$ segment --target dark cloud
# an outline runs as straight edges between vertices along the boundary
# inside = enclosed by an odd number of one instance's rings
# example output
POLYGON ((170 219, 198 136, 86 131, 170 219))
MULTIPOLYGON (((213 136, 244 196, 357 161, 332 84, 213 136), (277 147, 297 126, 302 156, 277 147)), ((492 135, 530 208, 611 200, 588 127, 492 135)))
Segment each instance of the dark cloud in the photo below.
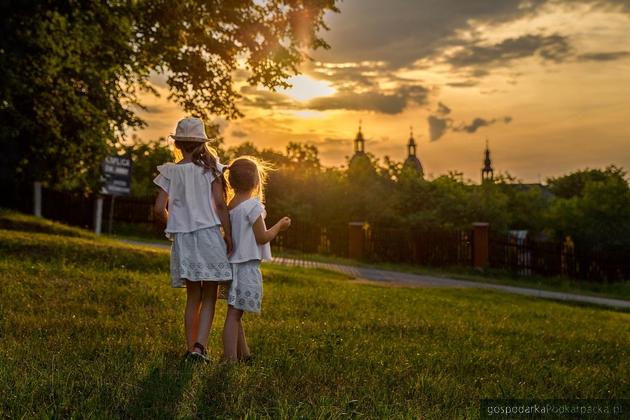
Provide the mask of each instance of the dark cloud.
MULTIPOLYGON (((466 46, 444 59, 453 67, 477 67, 486 66, 490 67, 501 66, 506 66, 514 60, 538 55, 542 60, 559 62, 568 58, 571 53, 571 47, 567 38, 558 34, 549 35, 535 34, 529 34, 518 37, 508 38, 498 43, 490 45, 484 45, 477 43, 466 46)), ((486 69, 477 69, 473 76, 480 77, 488 74, 486 69)))
POLYGON ((453 119, 447 116, 452 110, 440 102, 439 102, 438 107, 434 114, 429 116, 427 120, 429 128, 429 133, 430 141, 435 141, 439 139, 449 131, 459 132, 474 133, 480 128, 492 125, 501 122, 507 124, 512 121, 512 117, 508 116, 501 118, 486 119, 479 117, 474 118, 470 123, 455 123, 453 119))
POLYGON ((396 78, 385 68, 384 63, 378 62, 357 62, 350 65, 337 66, 323 63, 318 63, 308 72, 313 77, 331 82, 335 87, 373 88, 378 87, 378 79, 385 78, 396 78))
POLYGON ((455 127, 453 127, 453 131, 460 132, 475 133, 479 128, 489 126, 494 124, 498 122, 502 122, 508 124, 512 121, 512 117, 508 116, 498 119, 492 119, 490 120, 478 117, 473 119, 469 124, 462 123, 455 127))
POLYGON ((597 52, 581 54, 576 58, 580 61, 612 61, 625 58, 630 56, 630 51, 612 51, 610 52, 597 52))
POLYGON ((269 109, 278 107, 285 108, 300 108, 299 104, 294 100, 286 95, 277 92, 262 90, 249 86, 243 86, 240 91, 243 96, 241 100, 244 105, 260 108, 269 109))
POLYGON ((450 113, 451 111, 451 109, 447 106, 441 102, 438 102, 438 106, 437 113, 442 115, 446 115, 450 113))
POLYGON ((346 92, 337 94, 332 96, 315 98, 307 103, 307 108, 318 110, 343 109, 348 110, 370 110, 390 114, 398 114, 406 107, 406 100, 399 94, 388 95, 375 92, 357 93, 346 92))
POLYGON ((448 129, 452 124, 452 120, 449 118, 444 118, 433 115, 428 116, 429 133, 430 141, 436 141, 444 135, 448 129))
POLYGON ((243 131, 239 129, 234 129, 231 133, 233 137, 242 138, 246 137, 248 136, 247 132, 243 131))
POLYGON ((342 91, 330 96, 314 98, 306 104, 306 108, 318 110, 342 109, 349 110, 366 110, 379 112, 387 114, 398 114, 402 112, 409 103, 413 103, 423 105, 427 103, 429 91, 426 87, 418 85, 402 85, 393 92, 385 93, 377 90, 373 91, 362 92, 342 91))
POLYGON ((316 56, 321 60, 333 62, 361 61, 365 60, 378 61, 382 60, 395 69, 410 64, 416 60, 430 56, 443 47, 453 45, 458 31, 471 28, 473 21, 484 23, 497 23, 509 21, 532 14, 540 8, 548 0, 505 0, 495 1, 443 0, 439 1, 429 0, 388 0, 344 0, 339 6, 342 13, 331 15, 327 20, 331 30, 324 34, 325 39, 334 47, 329 50, 317 52, 316 56))
MULTIPOLYGON (((407 66, 417 60, 433 57, 445 47, 463 45, 459 37, 462 31, 474 30, 476 26, 481 24, 490 25, 513 21, 525 17, 533 16, 542 11, 545 6, 571 7, 578 3, 590 5, 594 9, 630 13, 630 2, 625 0, 437 0, 345 0, 339 4, 341 13, 329 15, 326 20, 331 30, 322 34, 333 48, 319 51, 314 55, 319 60, 338 63, 342 62, 381 61, 393 69, 407 66)), ((541 51, 541 56, 551 52, 549 59, 554 60, 558 51, 541 51)))
POLYGON ((446 83, 447 86, 465 88, 477 86, 479 83, 479 81, 473 80, 465 80, 467 81, 454 82, 446 83))

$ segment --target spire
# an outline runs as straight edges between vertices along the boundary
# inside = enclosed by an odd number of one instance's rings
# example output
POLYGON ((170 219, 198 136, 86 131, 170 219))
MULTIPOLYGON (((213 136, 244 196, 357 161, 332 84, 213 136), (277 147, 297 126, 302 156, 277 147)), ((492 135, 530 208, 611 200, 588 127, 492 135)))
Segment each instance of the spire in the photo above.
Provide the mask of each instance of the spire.
POLYGON ((413 128, 414 127, 410 126, 410 136, 408 142, 408 156, 411 157, 411 156, 415 157, 416 155, 416 144, 415 140, 413 136, 413 128))
POLYGON ((416 155, 416 143, 413 134, 413 128, 414 127, 410 126, 410 132, 407 146, 408 152, 408 156, 403 165, 403 167, 410 168, 414 170, 422 179, 423 176, 423 169, 421 164, 419 160, 416 155))
POLYGON ((481 172, 482 174, 482 182, 489 181, 493 181, 493 170, 489 147, 488 139, 486 137, 486 143, 485 154, 484 165, 481 172))
POLYGON ((358 132, 354 141, 354 144, 355 154, 360 154, 364 153, 364 140, 362 132, 362 120, 359 120, 358 132))

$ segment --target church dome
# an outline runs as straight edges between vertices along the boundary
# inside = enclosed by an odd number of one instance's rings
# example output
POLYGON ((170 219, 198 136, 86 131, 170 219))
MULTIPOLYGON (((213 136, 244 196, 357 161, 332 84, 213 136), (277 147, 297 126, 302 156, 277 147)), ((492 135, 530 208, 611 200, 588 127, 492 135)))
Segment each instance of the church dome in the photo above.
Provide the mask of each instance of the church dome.
POLYGON ((408 155, 403 165, 403 168, 411 169, 416 172, 422 177, 424 173, 422 165, 420 161, 416 155, 416 150, 417 146, 415 140, 413 136, 413 130, 414 129, 410 128, 410 137, 408 141, 407 147, 408 151, 408 155))

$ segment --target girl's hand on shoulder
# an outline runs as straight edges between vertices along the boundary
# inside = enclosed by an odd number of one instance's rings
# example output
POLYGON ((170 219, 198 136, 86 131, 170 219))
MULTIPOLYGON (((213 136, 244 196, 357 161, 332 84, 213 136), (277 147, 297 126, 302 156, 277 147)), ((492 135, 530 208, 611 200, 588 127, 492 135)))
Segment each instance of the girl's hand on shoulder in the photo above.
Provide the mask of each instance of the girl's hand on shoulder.
POLYGON ((289 228, 291 224, 291 220, 290 218, 285 216, 279 222, 280 227, 280 231, 284 231, 288 229, 289 228))

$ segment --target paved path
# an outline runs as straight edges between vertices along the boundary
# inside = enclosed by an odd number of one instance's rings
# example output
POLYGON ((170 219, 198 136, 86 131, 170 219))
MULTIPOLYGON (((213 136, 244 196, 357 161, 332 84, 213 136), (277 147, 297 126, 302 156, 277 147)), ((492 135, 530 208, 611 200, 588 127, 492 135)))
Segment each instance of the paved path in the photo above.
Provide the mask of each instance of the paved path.
POLYGON ((623 309, 630 309, 630 301, 624 300, 545 290, 487 283, 454 279, 377 269, 296 259, 282 258, 275 257, 272 262, 284 265, 311 268, 321 268, 346 274, 356 278, 370 280, 429 287, 446 287, 491 289, 520 295, 566 301, 581 302, 623 309))
MULTIPOLYGON (((346 274, 355 278, 376 281, 388 282, 394 284, 404 284, 425 287, 481 288, 534 297, 566 301, 579 302, 623 309, 630 309, 630 301, 624 300, 545 290, 479 282, 438 277, 370 268, 290 258, 273 257, 272 263, 307 268, 317 268, 329 270, 346 274)), ((127 243, 146 246, 154 246, 162 248, 171 248, 166 244, 140 242, 123 240, 127 243)))

